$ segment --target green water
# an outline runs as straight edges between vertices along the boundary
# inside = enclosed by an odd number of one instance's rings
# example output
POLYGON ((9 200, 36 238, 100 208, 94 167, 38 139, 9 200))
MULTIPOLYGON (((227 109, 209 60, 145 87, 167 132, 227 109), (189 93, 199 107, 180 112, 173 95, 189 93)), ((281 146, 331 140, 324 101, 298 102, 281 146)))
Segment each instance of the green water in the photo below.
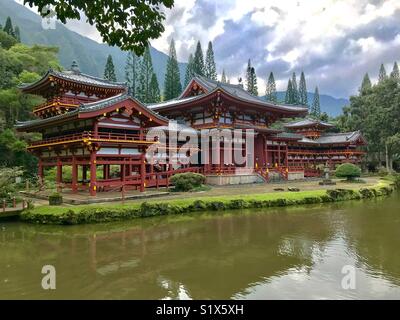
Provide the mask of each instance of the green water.
POLYGON ((358 201, 314 207, 291 208, 222 214, 214 213, 184 217, 172 217, 141 220, 119 223, 64 227, 32 225, 15 222, 0 222, 0 299, 27 298, 50 299, 56 298, 99 299, 302 299, 348 298, 400 299, 400 196, 396 195, 389 198, 369 201, 358 201), (43 265, 53 265, 56 270, 56 290, 44 290, 41 285, 43 265), (342 284, 342 268, 347 265, 353 266, 355 271, 355 289, 343 289, 342 284))

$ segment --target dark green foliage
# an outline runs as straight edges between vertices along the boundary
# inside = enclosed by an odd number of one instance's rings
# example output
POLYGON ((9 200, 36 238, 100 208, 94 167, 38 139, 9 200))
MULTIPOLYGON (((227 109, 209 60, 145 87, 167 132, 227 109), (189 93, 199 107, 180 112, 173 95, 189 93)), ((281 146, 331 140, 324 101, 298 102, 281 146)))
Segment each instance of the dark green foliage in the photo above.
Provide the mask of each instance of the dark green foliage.
POLYGON ((54 193, 50 195, 49 196, 49 205, 53 206, 60 205, 63 203, 63 198, 61 194, 59 193, 54 193))
POLYGON ((226 74, 225 75, 225 70, 223 69, 221 77, 221 83, 227 83, 226 74))
POLYGON ((5 25, 3 31, 7 33, 9 35, 13 37, 15 37, 14 29, 12 23, 12 21, 10 17, 7 17, 5 25))
POLYGON ((248 66, 246 72, 246 90, 253 95, 258 96, 258 92, 257 79, 256 73, 254 67, 251 66, 251 61, 249 58, 248 62, 248 66))
POLYGON ((393 70, 392 71, 390 75, 391 78, 398 80, 400 80, 400 75, 399 68, 397 62, 394 62, 393 70))
POLYGON ((137 97, 141 102, 146 103, 150 103, 153 99, 151 95, 150 85, 152 77, 154 72, 153 67, 152 60, 149 47, 147 47, 142 58, 141 57, 139 72, 139 81, 137 89, 137 97))
POLYGON ((104 75, 104 79, 106 79, 112 82, 116 82, 117 81, 115 71, 113 60, 111 55, 108 55, 108 57, 105 66, 104 75))
POLYGON ((349 163, 345 163, 340 165, 339 165, 336 170, 335 173, 336 176, 341 178, 345 178, 348 180, 352 180, 356 178, 361 176, 361 169, 357 166, 353 164, 349 163))
POLYGON ((297 73, 293 72, 292 77, 292 90, 293 100, 293 104, 299 104, 299 94, 297 84, 296 74, 297 73))
POLYGON ((91 0, 88 6, 88 1, 76 0, 53 1, 47 0, 24 0, 24 3, 37 7, 39 14, 46 15, 46 6, 51 4, 57 16, 58 20, 65 24, 68 19, 80 20, 82 14, 86 17, 88 22, 96 27, 102 37, 103 41, 111 46, 117 46, 124 50, 133 50, 136 54, 141 55, 144 51, 150 39, 158 39, 164 30, 163 22, 165 18, 164 10, 160 7, 172 8, 174 1, 170 0, 135 1, 95 0, 91 0))
POLYGON ((314 99, 311 108, 311 112, 310 112, 313 117, 318 118, 321 116, 321 110, 320 103, 319 90, 317 86, 315 89, 314 95, 314 99))
POLYGON ((127 58, 125 69, 125 79, 127 83, 128 89, 130 93, 133 97, 136 97, 137 93, 138 80, 139 72, 139 64, 140 60, 137 56, 133 51, 132 51, 128 53, 127 58))
POLYGON ((161 101, 160 92, 158 81, 156 76, 154 72, 153 74, 150 83, 150 99, 149 103, 156 103, 161 101))
POLYGON ((307 88, 306 83, 304 72, 301 72, 300 80, 299 85, 299 91, 298 93, 299 99, 298 103, 301 105, 306 106, 308 105, 307 88))
POLYGON ((194 76, 194 61, 193 54, 190 54, 189 56, 188 63, 186 69, 184 83, 184 87, 186 87, 194 76))
POLYGON ((291 79, 289 79, 288 82, 285 98, 285 103, 288 104, 294 104, 294 99, 292 83, 291 79))
POLYGON ((176 53, 174 40, 171 41, 169 52, 169 58, 167 64, 165 76, 164 87, 164 100, 170 100, 175 98, 179 96, 182 90, 182 86, 180 80, 180 73, 176 53))
POLYGON ((18 26, 16 26, 14 30, 14 37, 19 44, 21 41, 20 30, 18 26))
POLYGON ((367 90, 371 89, 372 86, 371 81, 369 77, 368 73, 366 73, 363 78, 360 90, 360 93, 366 92, 367 90))
POLYGON ((378 81, 378 82, 382 82, 387 79, 387 75, 386 70, 384 66, 384 64, 381 64, 379 72, 378 81))
POLYGON ((203 53, 200 41, 198 41, 197 44, 193 60, 193 72, 194 74, 204 76, 205 74, 205 69, 203 53))
POLYGON ((205 181, 205 176, 197 173, 193 173, 189 172, 188 173, 184 173, 176 174, 171 177, 171 183, 175 186, 175 190, 178 191, 188 191, 192 190, 197 187, 200 187, 205 181))
POLYGON ((0 47, 4 49, 9 49, 13 46, 18 42, 15 37, 12 36, 2 30, 0 30, 0 47))
POLYGON ((207 53, 206 51, 205 70, 205 76, 210 79, 214 80, 218 80, 217 79, 216 65, 214 59, 214 54, 211 40, 208 44, 207 53))
POLYGON ((270 74, 268 78, 266 90, 266 99, 269 101, 277 103, 277 96, 276 85, 274 77, 273 72, 270 72, 270 74))

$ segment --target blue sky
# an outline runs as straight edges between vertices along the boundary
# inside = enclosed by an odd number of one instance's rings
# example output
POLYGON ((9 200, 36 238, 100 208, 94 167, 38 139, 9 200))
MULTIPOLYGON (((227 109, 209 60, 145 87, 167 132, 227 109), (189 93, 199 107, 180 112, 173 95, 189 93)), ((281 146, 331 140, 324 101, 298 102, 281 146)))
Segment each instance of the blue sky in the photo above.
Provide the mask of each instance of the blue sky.
MULTIPOLYGON (((292 72, 299 74, 304 69, 309 91, 313 91, 315 86, 319 86, 321 92, 338 97, 347 97, 356 92, 364 73, 369 71, 372 81, 376 79, 380 64, 384 63, 389 74, 395 60, 400 61, 400 0, 218 0, 176 0, 173 10, 166 10, 166 29, 161 38, 152 41, 152 46, 168 54, 168 48, 171 38, 175 39, 179 61, 186 61, 190 52, 194 51, 197 40, 201 41, 204 51, 209 41, 213 41, 218 74, 224 69, 232 83, 236 83, 239 76, 243 76, 249 57, 256 70, 259 83, 259 93, 265 92, 265 81, 270 71, 274 71, 278 89, 284 90, 292 72)), ((82 21, 69 21, 67 27, 100 42, 101 40, 95 28, 82 21)))

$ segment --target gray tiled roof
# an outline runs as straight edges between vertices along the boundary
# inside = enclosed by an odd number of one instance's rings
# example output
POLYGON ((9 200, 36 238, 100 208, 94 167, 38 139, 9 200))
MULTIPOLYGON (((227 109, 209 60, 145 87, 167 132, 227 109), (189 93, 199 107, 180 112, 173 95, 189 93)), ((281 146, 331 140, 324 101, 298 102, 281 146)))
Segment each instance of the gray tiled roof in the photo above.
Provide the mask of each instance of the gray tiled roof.
MULTIPOLYGON (((100 100, 95 102, 81 104, 77 109, 55 116, 43 119, 37 119, 29 121, 23 122, 17 122, 16 127, 21 129, 35 125, 39 125, 70 117, 80 113, 85 113, 103 109, 107 107, 128 99, 131 99, 136 102, 140 105, 142 105, 139 101, 134 98, 127 93, 122 93, 115 96, 105 99, 100 100)), ((168 122, 169 119, 148 108, 144 106, 149 112, 151 114, 158 118, 168 122)))
POLYGON ((20 89, 25 90, 35 87, 38 84, 45 81, 50 76, 57 77, 66 80, 88 85, 105 87, 108 88, 117 88, 115 89, 122 88, 120 89, 126 88, 126 83, 118 82, 111 82, 107 80, 97 77, 85 74, 75 70, 76 71, 67 70, 69 71, 57 71, 50 69, 41 79, 36 82, 28 84, 23 84, 19 86, 20 89))
POLYGON ((355 132, 337 133, 327 133, 314 140, 304 137, 298 142, 300 142, 306 144, 315 144, 319 145, 328 144, 344 144, 351 143, 357 141, 360 137, 363 138, 361 132, 359 131, 353 131, 355 132))
POLYGON ((238 99, 244 101, 251 103, 268 107, 274 109, 282 111, 302 112, 306 112, 309 110, 303 106, 298 106, 278 104, 272 103, 265 100, 259 97, 253 95, 244 90, 240 85, 236 85, 224 83, 208 79, 202 76, 197 75, 190 81, 189 85, 193 80, 200 84, 205 90, 206 88, 207 93, 192 97, 184 97, 182 95, 176 99, 171 100, 164 102, 156 104, 151 105, 147 106, 152 109, 161 109, 182 104, 191 101, 195 101, 204 97, 212 93, 218 89, 221 89, 229 95, 238 99))
POLYGON ((276 136, 275 137, 283 139, 293 139, 300 140, 304 137, 303 136, 298 134, 287 132, 283 132, 276 134, 276 136))
POLYGON ((307 118, 302 120, 301 120, 285 124, 284 126, 288 128, 306 127, 309 126, 318 126, 330 128, 330 127, 334 127, 334 125, 329 123, 313 119, 307 118))

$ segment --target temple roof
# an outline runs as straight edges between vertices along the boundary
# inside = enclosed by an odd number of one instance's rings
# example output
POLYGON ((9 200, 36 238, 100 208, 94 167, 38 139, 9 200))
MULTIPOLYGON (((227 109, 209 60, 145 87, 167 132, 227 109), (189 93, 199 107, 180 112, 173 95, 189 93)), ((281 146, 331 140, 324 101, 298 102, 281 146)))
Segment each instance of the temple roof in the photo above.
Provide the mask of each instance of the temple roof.
POLYGON ((334 127, 334 125, 329 123, 314 119, 307 118, 299 121, 292 122, 284 125, 287 128, 294 128, 313 127, 330 128, 334 127))
POLYGON ((148 108, 142 104, 136 99, 127 93, 122 93, 112 97, 94 102, 88 103, 83 103, 77 108, 71 111, 55 116, 43 119, 37 119, 29 121, 21 122, 16 122, 16 129, 23 129, 40 126, 46 124, 73 117, 79 117, 80 114, 85 114, 93 112, 100 112, 105 109, 116 104, 124 101, 129 99, 133 101, 139 105, 156 118, 168 123, 169 119, 148 108))
POLYGON ((155 109, 162 109, 198 100, 213 94, 217 91, 220 90, 233 98, 248 103, 259 106, 264 106, 277 111, 282 111, 298 113, 307 113, 309 109, 303 106, 286 105, 269 102, 257 96, 252 95, 243 89, 241 85, 236 85, 224 83, 206 78, 202 76, 196 75, 190 82, 181 95, 181 96, 175 99, 160 103, 149 105, 150 108, 155 109), (206 92, 206 93, 195 96, 186 97, 185 95, 190 86, 195 82, 201 86, 206 92))
POLYGON ((68 81, 98 87, 114 89, 126 89, 126 83, 118 82, 111 82, 111 81, 90 75, 85 74, 80 72, 77 62, 73 61, 70 70, 62 71, 56 71, 50 68, 47 73, 39 80, 33 83, 20 85, 19 88, 26 92, 28 92, 34 89, 49 80, 49 77, 53 77, 68 81))
POLYGON ((365 144, 366 142, 360 131, 353 131, 355 132, 335 133, 328 133, 324 134, 315 140, 304 137, 300 140, 299 141, 300 143, 309 144, 323 145, 324 144, 349 144, 357 142, 357 140, 362 139, 362 140, 365 144))

